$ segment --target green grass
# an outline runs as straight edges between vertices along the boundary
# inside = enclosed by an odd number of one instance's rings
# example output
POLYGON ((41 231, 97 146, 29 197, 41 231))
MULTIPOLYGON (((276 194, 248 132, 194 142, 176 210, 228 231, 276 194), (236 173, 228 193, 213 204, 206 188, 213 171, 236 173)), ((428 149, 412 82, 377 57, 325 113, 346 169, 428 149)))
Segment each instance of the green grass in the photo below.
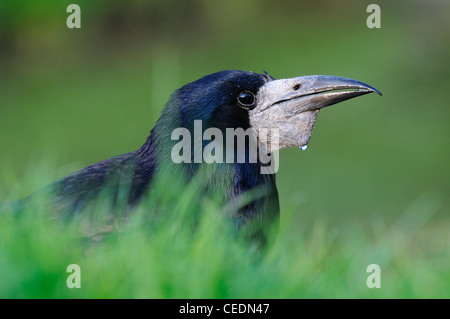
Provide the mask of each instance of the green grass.
MULTIPOLYGON (((234 235, 221 211, 212 201, 198 200, 195 186, 182 187, 167 176, 161 176, 148 197, 133 214, 124 216, 118 215, 112 222, 106 202, 102 201, 80 213, 68 222, 51 219, 51 213, 42 204, 12 211, 3 207, 0 213, 0 297, 5 298, 370 298, 449 298, 450 274, 448 268, 449 260, 448 237, 448 224, 433 224, 430 220, 442 205, 442 199, 426 193, 416 200, 394 223, 388 224, 381 215, 367 220, 334 225, 325 220, 313 220, 304 225, 292 224, 293 211, 282 211, 282 227, 274 239, 264 251, 234 235), (367 266, 374 263, 381 266, 381 289, 370 289, 366 287, 367 266), (81 266, 81 289, 70 289, 66 287, 67 267, 70 263, 81 266)), ((25 182, 34 184, 32 179, 40 179, 42 174, 53 174, 42 168, 25 182)))
POLYGON ((104 1, 91 8, 89 1, 79 2, 83 9, 83 29, 76 31, 65 28, 65 4, 52 1, 53 9, 37 4, 5 5, 0 11, 15 11, 2 15, 13 20, 15 43, 11 56, 0 56, 0 201, 17 200, 74 171, 101 160, 136 149, 143 143, 169 96, 175 89, 204 75, 223 69, 266 70, 276 78, 313 74, 341 75, 364 81, 382 91, 383 96, 364 96, 321 111, 308 150, 289 149, 280 151, 280 167, 277 178, 281 207, 281 228, 275 240, 263 254, 230 235, 215 203, 200 201, 171 185, 165 185, 138 209, 128 222, 99 242, 84 239, 81 225, 109 211, 101 205, 66 225, 48 219, 48 211, 39 205, 28 212, 0 212, 0 297, 10 298, 77 297, 258 297, 281 298, 324 297, 391 298, 450 297, 450 212, 449 125, 448 88, 450 72, 448 57, 450 53, 448 4, 412 4, 406 1, 380 1, 383 28, 371 31, 365 24, 367 4, 357 1, 346 4, 325 1, 318 5, 308 5, 298 1, 284 2, 253 1, 236 11, 234 2, 202 1, 191 21, 184 19, 185 10, 175 11, 169 1, 164 12, 152 10, 165 18, 150 27, 131 37, 133 28, 117 30, 106 24, 104 1), (66 288, 67 265, 79 263, 82 273, 82 289, 66 288), (373 263, 381 265, 381 289, 368 289, 366 267, 373 263), (155 223, 149 220, 157 201, 167 222, 155 223), (193 231, 187 216, 202 216, 193 231))

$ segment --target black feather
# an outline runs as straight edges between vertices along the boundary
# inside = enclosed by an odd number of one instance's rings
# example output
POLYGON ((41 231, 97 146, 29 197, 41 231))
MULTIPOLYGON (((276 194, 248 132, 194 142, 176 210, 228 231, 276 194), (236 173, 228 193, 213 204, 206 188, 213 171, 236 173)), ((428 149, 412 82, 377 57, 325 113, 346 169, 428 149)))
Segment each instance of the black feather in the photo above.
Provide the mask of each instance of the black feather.
MULTIPOLYGON (((231 70, 212 74, 185 85, 173 93, 161 114, 160 118, 142 147, 136 151, 114 157, 92 165, 54 183, 49 186, 55 193, 54 207, 65 215, 71 215, 82 209, 105 189, 110 189, 112 205, 117 199, 121 188, 128 188, 127 201, 130 206, 136 205, 147 192, 158 169, 162 163, 172 168, 173 174, 180 173, 188 181, 196 175, 201 164, 191 163, 174 164, 171 160, 171 150, 176 141, 171 140, 172 130, 178 127, 186 128, 192 132, 194 120, 202 120, 204 130, 209 127, 216 127, 223 131, 225 137, 225 128, 241 128, 246 129, 250 127, 248 111, 237 105, 237 97, 241 91, 257 92, 262 85, 273 78, 265 74, 231 70)), ((246 153, 247 162, 243 163, 214 163, 214 169, 208 171, 209 176, 203 178, 203 189, 206 196, 214 190, 220 189, 223 193, 222 204, 224 209, 235 210, 232 219, 237 229, 241 230, 249 236, 257 236, 263 233, 266 225, 276 223, 279 213, 279 205, 274 175, 264 175, 260 173, 260 163, 249 163, 246 153), (257 196, 245 202, 243 195, 250 191, 256 192, 257 196)))

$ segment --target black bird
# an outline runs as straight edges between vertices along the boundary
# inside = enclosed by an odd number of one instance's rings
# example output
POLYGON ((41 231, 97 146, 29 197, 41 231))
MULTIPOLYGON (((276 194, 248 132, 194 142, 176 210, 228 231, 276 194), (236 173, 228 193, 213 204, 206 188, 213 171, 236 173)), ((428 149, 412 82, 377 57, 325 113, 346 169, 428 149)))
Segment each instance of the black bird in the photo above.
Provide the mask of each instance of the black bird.
MULTIPOLYGON (((130 207, 138 203, 151 185, 152 179, 162 166, 168 167, 173 174, 180 173, 187 182, 202 172, 201 181, 205 195, 219 191, 224 208, 233 211, 229 215, 240 232, 251 238, 258 237, 264 238, 267 226, 278 222, 279 204, 273 164, 273 151, 289 147, 306 147, 308 143, 320 109, 342 101, 373 92, 381 94, 378 90, 364 83, 351 79, 333 76, 306 76, 277 80, 267 74, 261 74, 236 70, 227 70, 208 75, 176 90, 171 96, 145 143, 138 150, 96 163, 50 185, 55 194, 54 204, 61 213, 69 215, 81 210, 105 188, 113 191, 113 202, 120 196, 119 186, 127 185, 129 190, 125 196, 130 207), (235 143, 230 148, 226 141, 216 140, 215 159, 224 159, 223 163, 197 163, 194 157, 203 151, 210 141, 202 140, 199 148, 195 146, 195 120, 201 121, 201 134, 210 128, 217 128, 225 138, 227 129, 240 129, 250 132, 244 145, 238 143, 235 136, 231 137, 235 143), (176 128, 183 128, 192 135, 182 143, 171 135, 176 128), (173 151, 176 145, 187 146, 182 154, 188 161, 175 163, 173 151), (239 200, 247 191, 260 190, 258 196, 243 204, 239 204, 239 200), (253 161, 249 144, 256 141, 258 152, 253 161), (271 135, 262 136, 263 129, 270 129, 271 135), (224 160, 233 151, 232 160, 224 160), (221 153, 218 148, 224 146, 221 153)), ((174 154, 180 156, 181 152, 174 154)))

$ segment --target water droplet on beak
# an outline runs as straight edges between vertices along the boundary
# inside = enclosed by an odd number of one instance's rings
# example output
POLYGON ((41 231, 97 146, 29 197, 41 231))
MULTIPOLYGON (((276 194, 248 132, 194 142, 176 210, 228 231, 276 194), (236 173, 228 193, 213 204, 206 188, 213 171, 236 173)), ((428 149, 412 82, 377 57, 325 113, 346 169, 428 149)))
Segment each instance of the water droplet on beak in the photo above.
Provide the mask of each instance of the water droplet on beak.
POLYGON ((308 145, 302 145, 304 146, 300 146, 299 148, 304 151, 308 148, 308 145))

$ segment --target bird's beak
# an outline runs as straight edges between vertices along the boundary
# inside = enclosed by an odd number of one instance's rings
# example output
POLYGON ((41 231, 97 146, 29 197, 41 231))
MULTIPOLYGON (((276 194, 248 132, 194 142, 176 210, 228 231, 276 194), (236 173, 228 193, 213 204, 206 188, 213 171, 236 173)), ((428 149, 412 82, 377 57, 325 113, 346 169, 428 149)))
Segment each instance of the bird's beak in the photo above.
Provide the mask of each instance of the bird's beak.
POLYGON ((284 79, 269 81, 261 87, 257 95, 257 106, 249 112, 250 122, 253 128, 259 133, 261 129, 270 130, 271 137, 269 142, 264 142, 268 152, 289 147, 306 147, 308 143, 320 109, 352 98, 374 92, 381 95, 379 91, 371 86, 362 82, 344 77, 320 75, 315 75, 284 79))

